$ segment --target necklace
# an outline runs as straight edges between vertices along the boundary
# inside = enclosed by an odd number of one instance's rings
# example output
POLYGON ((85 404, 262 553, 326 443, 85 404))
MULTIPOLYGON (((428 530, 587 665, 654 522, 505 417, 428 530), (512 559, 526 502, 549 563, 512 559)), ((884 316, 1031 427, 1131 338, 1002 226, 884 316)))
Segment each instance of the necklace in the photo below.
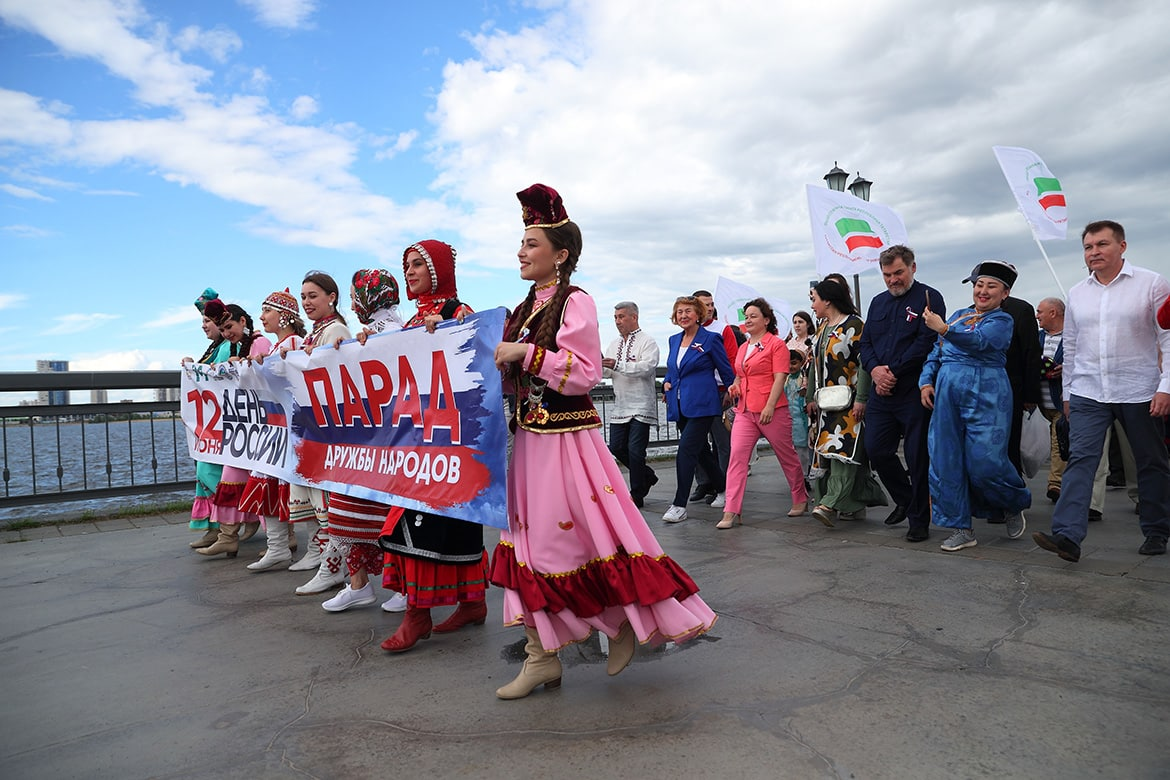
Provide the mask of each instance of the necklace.
POLYGON ((553 281, 548 282, 536 286, 534 291, 538 292, 555 287, 558 281, 554 279, 553 281))
POLYGON ((312 330, 306 341, 309 345, 316 346, 318 335, 326 329, 333 321, 337 320, 337 314, 332 314, 315 322, 312 330))

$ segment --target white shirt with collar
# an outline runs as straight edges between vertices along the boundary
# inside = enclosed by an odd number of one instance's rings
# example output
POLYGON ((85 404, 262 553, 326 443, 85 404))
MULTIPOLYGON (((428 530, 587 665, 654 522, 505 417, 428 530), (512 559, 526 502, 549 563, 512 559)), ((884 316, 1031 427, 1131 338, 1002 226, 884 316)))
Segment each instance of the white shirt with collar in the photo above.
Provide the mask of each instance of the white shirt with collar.
POLYGON ((1156 322, 1157 309, 1170 293, 1170 283, 1162 275, 1124 260, 1119 275, 1108 284, 1101 284, 1093 273, 1070 290, 1063 334, 1064 359, 1063 380, 1063 401, 1075 395, 1104 403, 1147 403, 1156 392, 1170 393, 1170 331, 1160 329, 1156 322), (1163 365, 1159 371, 1160 351, 1163 365))
POLYGON ((656 424, 658 399, 655 388, 655 378, 660 356, 659 347, 652 337, 639 328, 627 336, 614 339, 604 352, 604 357, 615 360, 614 369, 603 368, 603 376, 612 380, 615 396, 615 402, 608 416, 610 422, 621 424, 634 419, 650 424, 656 424))

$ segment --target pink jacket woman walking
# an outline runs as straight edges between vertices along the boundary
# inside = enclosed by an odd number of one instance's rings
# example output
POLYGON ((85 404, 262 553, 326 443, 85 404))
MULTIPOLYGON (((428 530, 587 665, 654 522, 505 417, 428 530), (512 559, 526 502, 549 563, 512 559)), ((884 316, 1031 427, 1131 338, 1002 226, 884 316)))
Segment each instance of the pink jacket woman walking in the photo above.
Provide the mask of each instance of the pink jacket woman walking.
POLYGON ((759 297, 745 304, 745 328, 749 338, 739 349, 735 362, 736 378, 728 393, 738 401, 731 437, 731 450, 727 476, 726 509, 716 529, 729 529, 742 522, 741 513, 750 458, 761 435, 770 443, 789 484, 793 505, 788 514, 791 518, 806 513, 808 499, 800 460, 792 442, 792 421, 784 391, 791 360, 789 348, 779 336, 774 313, 767 301, 759 297))

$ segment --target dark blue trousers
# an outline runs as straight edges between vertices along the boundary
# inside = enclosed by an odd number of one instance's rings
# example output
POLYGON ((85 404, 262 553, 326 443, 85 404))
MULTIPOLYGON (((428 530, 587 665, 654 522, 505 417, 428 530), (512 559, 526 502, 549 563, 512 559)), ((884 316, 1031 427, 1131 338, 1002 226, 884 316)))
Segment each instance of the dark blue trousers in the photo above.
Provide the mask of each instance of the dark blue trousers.
POLYGON ((929 461, 927 439, 931 412, 923 407, 917 393, 896 399, 884 397, 871 393, 865 413, 864 446, 871 465, 894 503, 907 509, 908 524, 911 529, 928 529, 931 519, 929 496, 929 461), (905 458, 905 466, 899 457, 897 450, 901 441, 905 458))

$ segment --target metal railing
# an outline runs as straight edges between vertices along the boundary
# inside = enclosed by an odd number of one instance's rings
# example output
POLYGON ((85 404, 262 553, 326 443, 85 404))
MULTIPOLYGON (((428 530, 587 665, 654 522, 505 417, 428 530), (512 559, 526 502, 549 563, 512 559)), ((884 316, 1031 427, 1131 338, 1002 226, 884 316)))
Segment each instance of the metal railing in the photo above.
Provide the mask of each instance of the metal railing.
MULTIPOLYGON (((177 401, 121 401, 105 403, 0 406, 0 441, 2 445, 3 481, 0 509, 66 502, 193 491, 194 463, 189 457, 177 401)), ((0 403, 12 402, 5 394, 47 391, 145 391, 180 388, 180 370, 160 371, 94 372, 0 372, 0 403)), ((650 449, 673 448, 677 443, 677 429, 665 420, 665 408, 661 403, 658 423, 651 427, 650 449)), ((591 394, 603 420, 607 420, 615 396, 608 382, 595 388, 591 394)), ((659 368, 659 390, 665 370, 659 368)), ((602 434, 608 438, 608 424, 602 434)))

